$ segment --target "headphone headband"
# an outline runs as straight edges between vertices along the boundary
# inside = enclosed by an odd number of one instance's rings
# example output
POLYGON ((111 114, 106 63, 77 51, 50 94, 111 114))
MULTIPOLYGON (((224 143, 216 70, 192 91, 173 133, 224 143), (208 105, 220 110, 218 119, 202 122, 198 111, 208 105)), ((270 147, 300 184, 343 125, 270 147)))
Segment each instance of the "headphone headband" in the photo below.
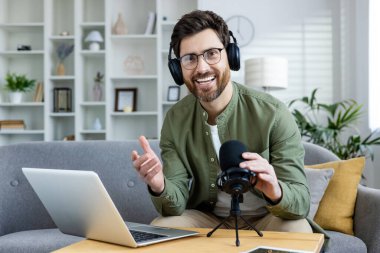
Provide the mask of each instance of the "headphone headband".
POLYGON ((229 34, 233 39, 233 41, 236 45, 237 43, 237 41, 233 34, 233 32, 229 30, 229 34))
POLYGON ((168 60, 169 62, 172 58, 171 57, 172 50, 173 48, 171 42, 169 46, 168 60))

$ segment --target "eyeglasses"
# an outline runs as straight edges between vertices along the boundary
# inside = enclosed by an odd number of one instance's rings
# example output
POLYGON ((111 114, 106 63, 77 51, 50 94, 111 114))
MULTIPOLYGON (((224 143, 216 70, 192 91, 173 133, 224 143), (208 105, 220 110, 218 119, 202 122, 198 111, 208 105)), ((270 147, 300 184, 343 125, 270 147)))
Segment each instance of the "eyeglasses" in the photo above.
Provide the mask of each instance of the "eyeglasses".
POLYGON ((188 54, 183 56, 179 58, 180 62, 185 69, 190 70, 194 69, 197 67, 198 63, 198 58, 199 56, 203 56, 203 58, 209 65, 213 65, 218 63, 220 61, 221 57, 221 51, 225 48, 212 48, 207 50, 200 54, 188 54))

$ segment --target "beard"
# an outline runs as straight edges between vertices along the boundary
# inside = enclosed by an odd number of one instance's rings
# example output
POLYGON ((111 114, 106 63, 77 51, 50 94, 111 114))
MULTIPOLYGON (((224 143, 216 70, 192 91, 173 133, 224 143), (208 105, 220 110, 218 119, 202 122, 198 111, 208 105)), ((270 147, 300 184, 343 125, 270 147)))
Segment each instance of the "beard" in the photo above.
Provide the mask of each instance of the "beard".
POLYGON ((219 71, 215 73, 216 85, 216 87, 214 86, 210 88, 205 90, 200 89, 197 84, 193 80, 200 79, 207 77, 213 74, 214 73, 208 72, 201 74, 195 75, 192 79, 192 80, 187 79, 184 80, 185 83, 190 92, 201 101, 206 102, 211 102, 218 98, 222 93, 227 85, 230 79, 230 70, 231 69, 227 68, 226 69, 220 76, 219 71))

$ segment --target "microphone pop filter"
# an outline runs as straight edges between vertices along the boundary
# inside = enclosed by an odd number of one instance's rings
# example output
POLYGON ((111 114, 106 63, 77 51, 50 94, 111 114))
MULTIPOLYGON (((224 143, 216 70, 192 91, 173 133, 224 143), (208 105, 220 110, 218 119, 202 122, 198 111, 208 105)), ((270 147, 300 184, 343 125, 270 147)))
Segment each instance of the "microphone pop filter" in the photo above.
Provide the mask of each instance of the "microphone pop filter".
POLYGON ((245 161, 242 157, 242 153, 247 152, 247 149, 245 145, 239 141, 235 140, 231 140, 223 143, 219 151, 220 166, 222 171, 226 171, 227 169, 234 168, 238 168, 240 163, 244 161, 245 161))

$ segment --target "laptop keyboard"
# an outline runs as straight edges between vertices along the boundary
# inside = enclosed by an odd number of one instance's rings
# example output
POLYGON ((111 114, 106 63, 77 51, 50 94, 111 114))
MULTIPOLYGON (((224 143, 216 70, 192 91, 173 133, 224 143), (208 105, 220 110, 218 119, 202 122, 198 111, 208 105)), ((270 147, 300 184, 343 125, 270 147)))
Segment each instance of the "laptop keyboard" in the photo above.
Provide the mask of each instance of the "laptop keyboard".
POLYGON ((133 230, 130 230, 131 233, 136 242, 142 242, 152 240, 154 239, 167 237, 166 235, 162 235, 156 234, 145 232, 133 230))

